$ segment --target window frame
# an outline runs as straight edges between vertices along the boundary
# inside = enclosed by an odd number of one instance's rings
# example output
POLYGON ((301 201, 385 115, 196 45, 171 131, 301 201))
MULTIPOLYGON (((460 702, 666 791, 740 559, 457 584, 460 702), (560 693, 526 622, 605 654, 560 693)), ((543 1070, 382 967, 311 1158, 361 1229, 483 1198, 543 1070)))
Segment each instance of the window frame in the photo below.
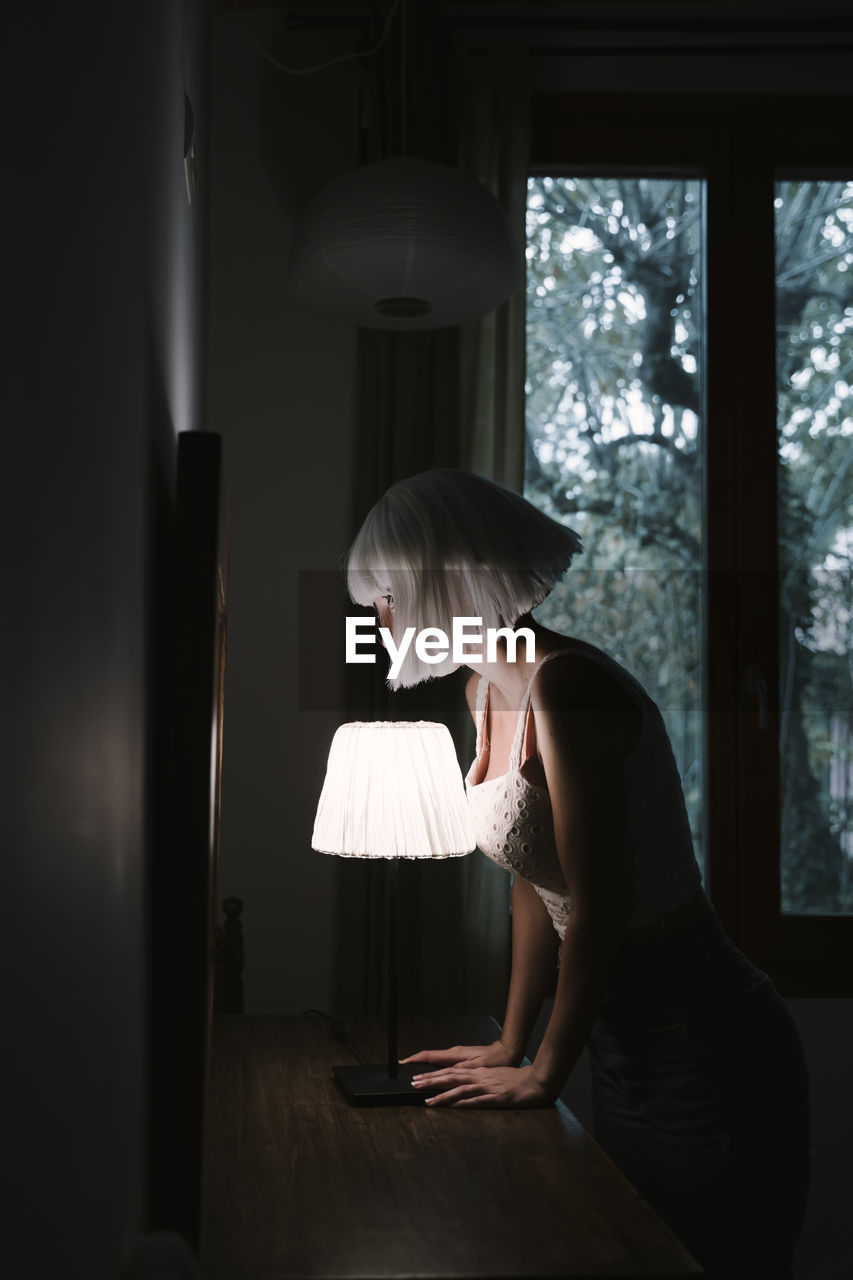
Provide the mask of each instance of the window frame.
POLYGON ((709 894, 731 936, 788 996, 853 996, 853 916, 790 915, 781 913, 778 716, 777 402, 775 358, 774 182, 778 176, 818 177, 853 174, 852 142, 841 137, 848 95, 710 94, 614 94, 551 92, 532 95, 530 172, 554 176, 581 173, 697 173, 706 181, 704 475, 705 561, 705 747, 706 875, 709 894), (837 120, 838 127, 815 136, 815 120, 837 120))

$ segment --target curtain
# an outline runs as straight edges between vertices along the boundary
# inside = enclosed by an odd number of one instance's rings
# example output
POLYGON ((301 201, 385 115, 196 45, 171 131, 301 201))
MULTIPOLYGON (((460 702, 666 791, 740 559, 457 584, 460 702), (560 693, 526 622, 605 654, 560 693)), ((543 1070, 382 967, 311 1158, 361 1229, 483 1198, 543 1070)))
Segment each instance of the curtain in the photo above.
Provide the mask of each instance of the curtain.
POLYGON ((510 300, 475 324, 460 328, 460 422, 464 437, 463 452, 467 468, 520 491, 524 483, 525 345, 526 296, 524 274, 525 217, 529 160, 529 56, 527 50, 496 48, 478 62, 464 58, 460 72, 463 83, 458 150, 458 165, 475 176, 495 194, 508 213, 518 241, 520 280, 510 300))
MULTIPOLYGON (((523 478, 524 432, 524 270, 511 300, 476 324, 434 331, 402 333, 360 330, 358 347, 357 464, 353 495, 353 536, 370 507, 393 481, 434 466, 462 467, 519 488, 523 478)), ((410 6, 408 48, 419 50, 417 62, 407 59, 406 135, 410 154, 466 168, 492 189, 510 213, 519 235, 519 257, 522 264, 527 166, 527 57, 503 50, 483 60, 450 53, 446 31, 425 6, 410 6)), ((476 851, 468 857, 400 866, 400 1001, 404 1013, 482 1012, 502 1015, 509 969, 509 878, 476 851)), ((337 1004, 344 1011, 378 1011, 383 1005, 385 958, 382 951, 383 865, 340 859, 337 889, 337 1004)), ((474 754, 474 731, 463 693, 468 670, 405 692, 387 692, 381 665, 350 667, 348 718, 440 720, 449 725, 464 772, 474 754)), ((386 53, 374 75, 366 106, 365 162, 395 152, 400 144, 400 83, 394 54, 386 53)))

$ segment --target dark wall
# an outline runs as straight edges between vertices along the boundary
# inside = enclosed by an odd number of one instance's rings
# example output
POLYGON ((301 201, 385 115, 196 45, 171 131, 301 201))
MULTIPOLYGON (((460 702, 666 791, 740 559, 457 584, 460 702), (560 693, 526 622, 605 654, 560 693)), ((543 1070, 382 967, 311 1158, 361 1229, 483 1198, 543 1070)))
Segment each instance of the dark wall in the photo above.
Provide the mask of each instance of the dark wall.
POLYGON ((333 573, 352 533, 352 473, 355 463, 356 330, 350 323, 312 312, 290 289, 288 263, 294 225, 303 205, 317 189, 358 162, 360 64, 356 59, 307 75, 286 75, 263 58, 260 48, 289 65, 308 67, 352 51, 359 31, 288 31, 281 14, 252 10, 220 13, 212 22, 211 139, 212 162, 208 376, 209 426, 223 436, 229 515, 230 581, 222 810, 221 895, 236 894, 245 900, 247 1012, 296 1012, 308 1006, 328 1008, 333 998, 335 860, 310 850, 311 831, 330 742, 343 706, 343 666, 331 665, 310 706, 301 701, 302 635, 322 646, 321 622, 301 608, 300 573, 320 570, 333 573))
MULTIPOLYGON (((214 23, 212 104, 215 175, 212 218, 209 376, 211 425, 225 436, 232 553, 223 811, 222 890, 245 898, 247 1009, 253 1013, 287 1013, 333 1003, 333 885, 327 860, 310 851, 310 832, 335 716, 299 705, 299 655, 294 637, 300 569, 334 569, 352 528, 351 473, 359 443, 354 437, 355 331, 343 322, 310 314, 288 291, 287 256, 295 215, 313 190, 357 162, 359 63, 339 63, 312 75, 290 78, 263 61, 258 44, 289 65, 310 66, 351 50, 356 36, 344 29, 289 30, 273 15, 248 10, 220 15, 214 23)), ((532 74, 537 89, 667 90, 676 95, 721 90, 797 92, 846 91, 851 83, 849 57, 826 42, 822 53, 768 54, 759 32, 760 51, 732 56, 698 48, 695 56, 606 56, 606 41, 594 38, 598 57, 573 51, 571 38, 554 38, 566 55, 535 58, 532 74)), ((846 1001, 793 1001, 812 1071, 814 1102, 814 1193, 796 1275, 804 1280, 831 1280, 850 1273, 850 1246, 843 1206, 850 1198, 849 1133, 852 1005, 846 1001)), ((586 1124, 591 1122, 586 1063, 582 1060, 564 1095, 586 1124)), ((342 692, 330 670, 324 705, 343 707, 342 692)), ((511 42, 520 36, 478 32, 476 42, 511 42)), ((550 38, 539 31, 532 43, 541 48, 550 38)))
POLYGON ((172 505, 175 433, 201 424, 201 273, 203 193, 188 205, 184 175, 184 93, 192 98, 200 133, 205 123, 203 5, 196 0, 128 5, 92 0, 84 7, 49 2, 13 10, 4 27, 4 301, 2 623, 3 859, 7 905, 2 934, 11 959, 5 962, 4 1147, 16 1176, 3 1255, 18 1276, 116 1276, 128 1248, 145 1227, 146 1130, 145 889, 147 854, 154 837, 158 674, 166 624, 162 571, 167 563, 172 505))

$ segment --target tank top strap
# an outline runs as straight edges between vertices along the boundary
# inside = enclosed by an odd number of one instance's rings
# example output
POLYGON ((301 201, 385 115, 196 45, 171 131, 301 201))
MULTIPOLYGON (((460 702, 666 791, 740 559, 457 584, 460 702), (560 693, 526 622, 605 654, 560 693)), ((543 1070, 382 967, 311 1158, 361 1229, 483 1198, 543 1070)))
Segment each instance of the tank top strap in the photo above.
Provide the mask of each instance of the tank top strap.
POLYGON ((484 745, 486 721, 486 712, 489 690, 489 682, 484 676, 478 680, 475 708, 475 720, 476 736, 475 761, 480 758, 484 745))
POLYGON ((529 680, 519 712, 518 720, 510 752, 509 766, 511 771, 520 771, 522 763, 521 758, 524 744, 533 684, 538 673, 545 664, 553 659, 572 654, 573 650, 567 648, 549 652, 536 667, 529 680))

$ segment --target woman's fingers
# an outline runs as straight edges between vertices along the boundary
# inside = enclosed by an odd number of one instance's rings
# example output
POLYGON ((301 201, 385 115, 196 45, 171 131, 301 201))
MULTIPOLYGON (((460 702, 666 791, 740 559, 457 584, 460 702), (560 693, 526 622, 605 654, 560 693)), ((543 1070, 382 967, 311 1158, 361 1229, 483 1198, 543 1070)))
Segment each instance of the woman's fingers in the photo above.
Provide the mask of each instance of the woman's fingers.
POLYGON ((413 1079, 413 1085, 416 1090, 429 1089, 434 1095, 426 1100, 439 1105, 497 1107, 536 1107, 550 1105, 554 1099, 548 1088, 539 1081, 530 1065, 520 1068, 471 1067, 459 1065, 417 1075, 413 1079))
POLYGON ((449 1049, 443 1050, 423 1050, 399 1060, 401 1065, 421 1062, 425 1062, 440 1065, 451 1065, 458 1060, 453 1051, 449 1049))
POLYGON ((484 1092, 483 1086, 473 1081, 456 1084, 456 1086, 436 1095, 424 1099, 428 1105, 449 1106, 461 1105, 463 1101, 473 1099, 479 1094, 484 1092))
POLYGON ((412 1078, 413 1087, 432 1087, 450 1082, 456 1082, 467 1081, 471 1078, 469 1073, 461 1076, 458 1070, 453 1070, 453 1063, 436 1071, 425 1072, 412 1078))
POLYGON ((480 1065, 487 1050, 481 1046, 462 1046, 457 1045, 442 1049, 422 1050, 406 1058, 399 1060, 401 1064, 424 1062, 439 1066, 449 1066, 473 1063, 480 1065))
POLYGON ((483 1087, 484 1082, 477 1071, 464 1068, 446 1068, 433 1072, 429 1072, 413 1078, 413 1087, 420 1088, 440 1089, 445 1086, 470 1087, 483 1087))

